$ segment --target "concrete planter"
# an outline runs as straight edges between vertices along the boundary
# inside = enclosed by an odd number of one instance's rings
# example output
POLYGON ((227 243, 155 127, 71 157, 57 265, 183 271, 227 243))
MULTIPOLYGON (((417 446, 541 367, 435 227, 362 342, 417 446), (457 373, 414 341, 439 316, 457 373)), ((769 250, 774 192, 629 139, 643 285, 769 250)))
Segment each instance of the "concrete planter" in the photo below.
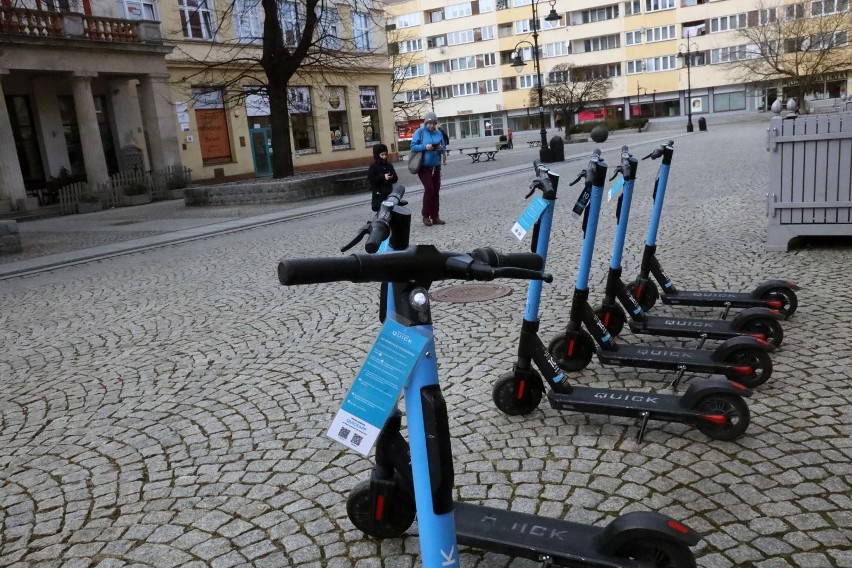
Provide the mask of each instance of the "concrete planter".
POLYGON ((125 206, 134 206, 147 204, 152 202, 152 195, 149 193, 144 193, 146 194, 128 196, 126 195, 122 196, 122 204, 125 206))
POLYGON ((99 202, 92 203, 90 202, 77 202, 77 212, 80 214, 90 213, 100 211, 102 210, 102 204, 99 202))

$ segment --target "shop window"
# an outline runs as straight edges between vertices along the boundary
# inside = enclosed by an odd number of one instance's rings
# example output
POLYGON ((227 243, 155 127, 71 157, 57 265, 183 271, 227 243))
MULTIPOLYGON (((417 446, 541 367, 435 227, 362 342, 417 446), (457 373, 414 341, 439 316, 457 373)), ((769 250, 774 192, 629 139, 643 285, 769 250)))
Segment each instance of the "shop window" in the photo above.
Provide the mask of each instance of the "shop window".
POLYGON ((459 121, 461 134, 461 138, 465 138, 480 137, 479 119, 478 116, 462 116, 459 121))
POLYGON ((379 142, 381 135, 378 106, 377 101, 377 87, 359 87, 359 95, 361 111, 361 118, 365 144, 371 145, 379 142))
POLYGON ((288 103, 291 120, 291 127, 296 155, 302 154, 317 153, 315 128, 312 110, 310 91, 309 87, 288 87, 288 103))
POLYGON ((210 165, 232 162, 230 136, 222 89, 194 88, 192 94, 203 165, 210 165))
POLYGON ((346 89, 342 87, 327 87, 328 113, 328 117, 332 146, 332 150, 342 150, 350 148, 350 132, 346 101, 346 89))

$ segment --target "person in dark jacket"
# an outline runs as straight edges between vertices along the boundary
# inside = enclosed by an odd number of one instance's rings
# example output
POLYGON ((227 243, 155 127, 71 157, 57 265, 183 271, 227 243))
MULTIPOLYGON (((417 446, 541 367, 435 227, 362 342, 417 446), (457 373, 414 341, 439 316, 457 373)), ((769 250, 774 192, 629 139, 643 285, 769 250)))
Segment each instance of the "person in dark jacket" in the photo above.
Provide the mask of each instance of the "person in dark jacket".
POLYGON ((442 125, 437 128, 441 132, 443 139, 445 152, 442 156, 442 160, 444 165, 446 165, 447 159, 449 152, 448 145, 449 147, 449 137, 447 132, 445 126, 442 125))
POLYGON ((398 177, 392 164, 387 161, 388 155, 388 149, 386 145, 382 144, 378 144, 373 146, 374 163, 369 167, 367 177, 371 187, 372 195, 371 207, 373 211, 379 211, 382 202, 386 199, 393 189, 393 185, 398 181, 398 177))

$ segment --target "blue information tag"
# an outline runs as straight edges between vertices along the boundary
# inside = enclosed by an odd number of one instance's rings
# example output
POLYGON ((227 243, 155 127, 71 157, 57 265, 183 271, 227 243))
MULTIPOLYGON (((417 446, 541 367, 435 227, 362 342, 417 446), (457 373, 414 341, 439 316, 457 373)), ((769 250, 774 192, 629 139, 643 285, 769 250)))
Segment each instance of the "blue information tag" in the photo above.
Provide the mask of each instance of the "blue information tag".
POLYGON ((518 220, 513 226, 511 230, 514 235, 521 241, 528 232, 539 219, 548 205, 548 201, 538 194, 526 208, 518 220))
POLYGON ((624 184, 624 179, 621 175, 616 182, 609 190, 608 195, 608 201, 610 201, 614 198, 618 196, 622 189, 624 184))
POLYGON ((381 331, 326 435, 366 456, 373 446, 382 428, 395 407, 400 396, 427 344, 427 338, 389 318, 384 324, 381 331))
POLYGON ((572 210, 573 218, 577 219, 582 215, 589 203, 591 196, 591 184, 585 184, 572 210))

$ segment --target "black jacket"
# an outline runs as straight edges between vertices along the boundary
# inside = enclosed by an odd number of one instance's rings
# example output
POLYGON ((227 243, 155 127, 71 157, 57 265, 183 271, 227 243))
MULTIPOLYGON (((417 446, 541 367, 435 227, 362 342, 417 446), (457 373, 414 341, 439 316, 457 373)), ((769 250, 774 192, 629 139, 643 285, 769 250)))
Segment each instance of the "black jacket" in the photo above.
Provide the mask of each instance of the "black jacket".
POLYGON ((380 150, 378 146, 374 146, 374 154, 375 162, 369 167, 367 175, 368 181, 371 187, 372 195, 371 205, 373 211, 379 211, 382 202, 391 192, 394 184, 398 182, 398 177, 392 164, 378 156, 380 150), (387 173, 392 174, 389 180, 384 179, 387 173))

